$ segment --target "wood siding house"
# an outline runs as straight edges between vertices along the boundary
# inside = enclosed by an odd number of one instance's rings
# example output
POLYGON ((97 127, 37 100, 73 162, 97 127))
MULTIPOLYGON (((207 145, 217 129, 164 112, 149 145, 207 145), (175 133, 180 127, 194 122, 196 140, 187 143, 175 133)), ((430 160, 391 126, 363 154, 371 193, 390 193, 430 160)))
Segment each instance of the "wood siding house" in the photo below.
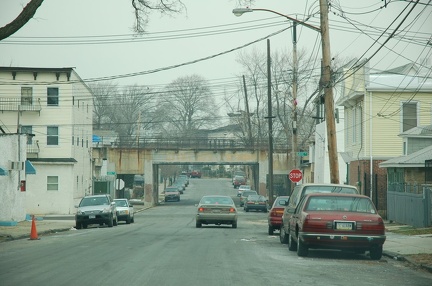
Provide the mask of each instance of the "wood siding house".
POLYGON ((357 185, 361 193, 371 197, 382 215, 386 216, 387 169, 378 167, 380 163, 404 154, 404 139, 398 135, 414 127, 421 125, 429 125, 432 121, 432 79, 422 75, 421 71, 413 64, 410 64, 385 71, 375 71, 370 69, 367 63, 359 62, 356 67, 344 69, 345 77, 342 83, 342 93, 336 104, 344 106, 345 127, 344 131, 345 143, 345 157, 348 164, 348 183, 357 185))

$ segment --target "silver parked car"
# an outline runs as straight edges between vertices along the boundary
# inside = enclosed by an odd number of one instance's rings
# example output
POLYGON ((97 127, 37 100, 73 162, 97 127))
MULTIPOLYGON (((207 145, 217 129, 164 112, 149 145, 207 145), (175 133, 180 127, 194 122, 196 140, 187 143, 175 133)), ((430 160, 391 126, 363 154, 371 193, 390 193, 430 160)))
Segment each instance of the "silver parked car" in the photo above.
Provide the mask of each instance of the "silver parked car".
POLYGON ((117 213, 117 217, 118 221, 125 221, 127 225, 134 222, 134 211, 133 204, 132 206, 128 200, 129 199, 122 198, 118 199, 114 199, 114 201, 116 205, 117 213))
POLYGON ((75 216, 76 226, 77 229, 86 228, 91 224, 97 224, 101 225, 105 224, 109 226, 109 227, 116 226, 118 222, 116 206, 110 195, 106 194, 101 195, 95 195, 83 197, 77 207, 77 211, 75 216))

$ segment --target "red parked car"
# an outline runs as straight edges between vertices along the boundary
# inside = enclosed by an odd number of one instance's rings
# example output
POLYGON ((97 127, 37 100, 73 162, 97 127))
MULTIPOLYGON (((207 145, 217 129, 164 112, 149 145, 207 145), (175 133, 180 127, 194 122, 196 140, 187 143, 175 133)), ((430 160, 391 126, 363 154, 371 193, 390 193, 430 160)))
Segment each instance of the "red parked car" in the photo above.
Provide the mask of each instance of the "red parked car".
POLYGON ((289 198, 289 196, 280 196, 276 198, 268 215, 268 234, 273 236, 274 230, 278 230, 279 232, 281 225, 282 221, 282 217, 284 210, 289 198))
POLYGON ((309 248, 318 249, 332 249, 354 251, 355 253, 362 254, 368 250, 371 260, 378 260, 382 258, 383 245, 386 239, 384 222, 369 197, 361 195, 333 193, 315 193, 303 197, 294 212, 289 221, 288 246, 289 250, 293 251, 297 250, 298 256, 307 256, 309 248))

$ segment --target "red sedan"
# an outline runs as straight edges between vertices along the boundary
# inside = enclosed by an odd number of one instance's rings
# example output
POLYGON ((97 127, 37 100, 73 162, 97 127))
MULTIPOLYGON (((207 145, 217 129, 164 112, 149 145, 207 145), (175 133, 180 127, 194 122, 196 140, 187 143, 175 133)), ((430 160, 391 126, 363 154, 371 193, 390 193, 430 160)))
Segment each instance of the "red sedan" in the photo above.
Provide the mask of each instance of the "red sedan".
POLYGON ((275 199, 275 200, 269 213, 268 218, 268 232, 269 236, 274 234, 274 230, 280 230, 280 229, 282 222, 282 218, 284 210, 289 198, 289 196, 280 196, 275 199))
POLYGON ((315 193, 303 197, 291 218, 289 222, 288 243, 289 250, 293 251, 297 250, 298 256, 308 256, 308 249, 333 249, 353 251, 357 253, 362 254, 369 250, 371 260, 378 260, 382 258, 383 245, 386 239, 384 222, 369 197, 361 195, 349 194, 323 193, 315 193))

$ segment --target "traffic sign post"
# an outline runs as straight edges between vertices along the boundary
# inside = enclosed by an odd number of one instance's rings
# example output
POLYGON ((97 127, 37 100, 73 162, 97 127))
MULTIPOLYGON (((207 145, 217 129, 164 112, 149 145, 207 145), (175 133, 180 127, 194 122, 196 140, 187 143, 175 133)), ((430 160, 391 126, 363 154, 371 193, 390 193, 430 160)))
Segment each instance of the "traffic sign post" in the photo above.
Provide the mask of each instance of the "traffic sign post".
POLYGON ((294 169, 290 171, 288 176, 291 181, 295 183, 296 183, 302 180, 302 174, 301 170, 297 169, 294 169))

